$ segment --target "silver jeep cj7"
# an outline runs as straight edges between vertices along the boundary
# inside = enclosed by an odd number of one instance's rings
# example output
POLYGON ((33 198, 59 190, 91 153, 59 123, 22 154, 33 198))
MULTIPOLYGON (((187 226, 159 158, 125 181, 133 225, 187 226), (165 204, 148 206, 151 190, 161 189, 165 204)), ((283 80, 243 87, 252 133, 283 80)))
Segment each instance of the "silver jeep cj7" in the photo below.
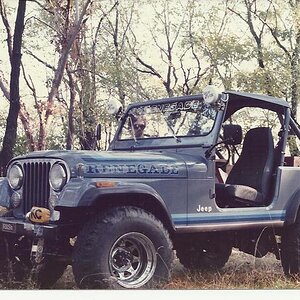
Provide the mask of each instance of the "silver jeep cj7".
POLYGON ((170 278, 174 251, 182 264, 187 268, 199 270, 222 268, 229 258, 233 247, 260 258, 272 251, 281 262, 286 275, 300 274, 300 218, 299 214, 300 196, 300 169, 297 157, 285 156, 287 140, 300 138, 300 131, 297 123, 291 118, 289 105, 286 101, 268 96, 236 92, 215 93, 214 88, 208 87, 203 94, 155 100, 130 105, 124 113, 116 102, 110 103, 109 111, 116 114, 120 122, 114 138, 108 151, 41 151, 14 158, 8 165, 7 177, 2 178, 0 189, 0 202, 2 214, 0 218, 0 240, 2 275, 9 269, 18 280, 31 272, 41 288, 53 285, 63 273, 67 265, 71 264, 77 285, 81 288, 159 288, 170 278), (5 268, 10 263, 11 268, 5 268))

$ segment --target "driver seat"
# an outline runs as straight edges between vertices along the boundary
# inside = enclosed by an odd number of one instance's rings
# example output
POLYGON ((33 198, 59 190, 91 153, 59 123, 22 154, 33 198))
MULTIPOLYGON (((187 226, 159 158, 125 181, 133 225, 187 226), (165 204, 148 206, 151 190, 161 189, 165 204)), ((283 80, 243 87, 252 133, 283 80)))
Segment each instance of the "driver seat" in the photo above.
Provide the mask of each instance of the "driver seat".
POLYGON ((229 207, 242 207, 265 206, 267 202, 267 198, 269 194, 271 186, 273 168, 274 158, 274 144, 271 129, 267 127, 251 128, 246 134, 244 140, 242 151, 239 158, 229 174, 225 184, 221 189, 219 197, 225 196, 228 203, 229 207))

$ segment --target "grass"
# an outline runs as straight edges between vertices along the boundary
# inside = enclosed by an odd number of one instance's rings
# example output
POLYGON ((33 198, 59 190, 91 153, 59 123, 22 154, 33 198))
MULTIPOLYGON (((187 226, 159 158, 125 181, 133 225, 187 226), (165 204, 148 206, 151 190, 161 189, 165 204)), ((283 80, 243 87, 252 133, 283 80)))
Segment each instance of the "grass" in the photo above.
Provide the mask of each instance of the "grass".
POLYGON ((224 290, 235 289, 298 289, 300 286, 300 281, 296 279, 288 278, 283 274, 280 263, 275 258, 270 256, 260 259, 254 258, 251 256, 238 252, 233 254, 226 266, 221 270, 214 272, 193 273, 185 269, 184 268, 175 272, 171 282, 164 288, 169 289, 199 289, 216 290, 220 289, 224 290))
MULTIPOLYGON (((192 272, 186 269, 177 261, 176 259, 171 281, 162 288, 166 290, 184 290, 203 289, 207 290, 230 289, 300 289, 300 279, 287 278, 283 273, 280 261, 277 260, 274 255, 270 254, 262 258, 256 258, 250 255, 245 254, 235 249, 228 262, 223 269, 216 272, 192 272)), ((71 268, 69 268, 53 288, 56 289, 76 289, 71 268)))
MULTIPOLYGON (((162 288, 165 290, 214 290, 249 289, 254 290, 263 289, 300 289, 300 278, 287 278, 283 273, 280 262, 271 253, 263 258, 254 258, 253 256, 234 250, 228 262, 223 269, 216 272, 192 272, 186 269, 176 260, 175 263, 171 281, 162 288)), ((55 285, 52 289, 63 290, 68 290, 77 289, 72 272, 72 268, 69 266, 60 280, 55 285)), ((29 282, 21 283, 5 282, 0 285, 1 289, 35 289, 34 285, 29 282)))

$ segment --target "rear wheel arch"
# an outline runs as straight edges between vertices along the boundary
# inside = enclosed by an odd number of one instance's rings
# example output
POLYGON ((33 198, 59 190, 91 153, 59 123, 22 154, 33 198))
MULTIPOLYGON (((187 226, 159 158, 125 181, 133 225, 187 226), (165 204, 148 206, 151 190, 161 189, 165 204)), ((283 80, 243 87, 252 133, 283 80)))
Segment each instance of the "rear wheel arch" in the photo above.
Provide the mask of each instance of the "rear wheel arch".
POLYGON ((296 221, 300 206, 300 189, 299 189, 291 196, 285 207, 286 212, 285 219, 285 225, 291 225, 295 223, 296 221))
POLYGON ((285 274, 289 276, 290 275, 300 274, 300 211, 298 211, 296 216, 296 220, 294 224, 284 227, 282 234, 281 243, 281 261, 283 269, 285 274))

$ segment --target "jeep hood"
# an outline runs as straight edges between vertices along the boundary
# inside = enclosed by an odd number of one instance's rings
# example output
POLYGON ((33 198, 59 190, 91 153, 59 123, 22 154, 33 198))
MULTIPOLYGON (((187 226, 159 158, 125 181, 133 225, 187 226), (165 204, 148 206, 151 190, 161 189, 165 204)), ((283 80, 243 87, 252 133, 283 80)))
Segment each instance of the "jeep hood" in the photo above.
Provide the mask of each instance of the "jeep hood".
POLYGON ((26 155, 16 157, 13 161, 17 160, 36 159, 60 159, 66 162, 71 172, 71 177, 75 177, 78 176, 78 165, 83 166, 84 174, 85 177, 160 177, 175 177, 187 177, 187 173, 186 164, 183 158, 174 153, 164 154, 157 152, 134 152, 112 151, 84 151, 53 150, 49 151, 40 151, 32 152, 26 155))

